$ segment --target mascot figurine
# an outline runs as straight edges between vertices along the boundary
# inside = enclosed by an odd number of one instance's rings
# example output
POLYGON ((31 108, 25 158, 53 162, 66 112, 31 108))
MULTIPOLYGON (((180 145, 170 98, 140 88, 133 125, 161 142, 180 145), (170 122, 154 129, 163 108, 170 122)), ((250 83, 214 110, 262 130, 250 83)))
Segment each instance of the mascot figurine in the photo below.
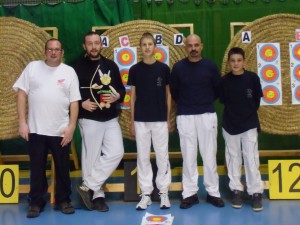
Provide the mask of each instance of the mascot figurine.
POLYGON ((110 85, 109 85, 111 81, 110 72, 110 70, 107 74, 103 74, 99 68, 98 72, 100 77, 101 84, 99 87, 97 84, 93 84, 92 87, 94 89, 96 89, 100 90, 96 93, 99 94, 100 94, 99 105, 100 109, 105 108, 110 108, 110 103, 106 102, 104 102, 103 98, 105 94, 113 95, 117 95, 117 93, 115 89, 110 85))

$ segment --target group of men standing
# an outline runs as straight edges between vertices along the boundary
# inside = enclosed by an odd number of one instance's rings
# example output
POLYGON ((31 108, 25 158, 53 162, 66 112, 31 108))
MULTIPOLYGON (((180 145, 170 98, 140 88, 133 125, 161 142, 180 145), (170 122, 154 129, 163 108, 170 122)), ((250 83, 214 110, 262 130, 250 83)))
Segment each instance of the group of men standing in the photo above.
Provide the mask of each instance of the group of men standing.
MULTIPOLYGON (((19 119, 19 134, 27 141, 30 160, 30 180, 29 207, 27 213, 28 218, 38 217, 46 203, 44 197, 48 186, 45 174, 48 151, 50 149, 54 160, 56 173, 55 208, 66 214, 71 214, 75 212, 71 202, 71 184, 69 172, 69 153, 71 140, 78 120, 82 141, 82 183, 75 186, 88 210, 109 211, 102 186, 119 164, 124 154, 124 148, 121 130, 118 120, 119 109, 125 95, 125 88, 121 80, 119 69, 115 63, 101 55, 102 44, 100 36, 94 32, 89 32, 84 36, 83 45, 86 54, 70 67, 61 62, 64 52, 62 44, 58 39, 49 39, 45 45, 46 60, 34 61, 28 64, 13 87, 18 93, 17 104, 19 119), (26 115, 26 100, 28 100, 28 119, 26 115)), ((129 70, 129 84, 132 90, 131 109, 132 134, 136 136, 137 148, 138 182, 141 188, 141 199, 136 208, 138 210, 145 210, 151 203, 150 195, 153 190, 152 181, 152 172, 149 155, 152 140, 156 156, 158 171, 156 182, 161 200, 160 209, 171 208, 168 191, 171 180, 171 172, 168 154, 168 130, 170 122, 171 96, 177 105, 177 115, 176 119, 183 161, 183 171, 182 178, 183 190, 180 208, 186 209, 199 202, 198 195, 198 179, 197 160, 198 146, 202 157, 204 170, 204 183, 207 193, 207 202, 217 207, 224 207, 224 202, 220 195, 216 161, 217 145, 217 116, 213 105, 221 90, 226 94, 226 89, 220 88, 220 73, 216 65, 211 61, 201 57, 203 45, 199 36, 194 34, 188 36, 184 44, 188 56, 175 64, 171 73, 169 67, 154 60, 155 38, 149 33, 144 33, 140 40, 140 49, 143 55, 143 60, 129 70)), ((252 129, 252 143, 257 135, 258 123, 251 123, 243 130, 238 130, 242 133, 252 129)), ((234 197, 241 201, 242 186, 231 183, 230 189, 235 193, 234 197)), ((256 165, 251 174, 249 182, 255 181, 259 186, 260 174, 256 165)), ((253 113, 257 115, 260 93, 255 93, 259 87, 248 98, 255 98, 256 102, 253 113)), ((261 185, 258 190, 251 186, 252 195, 257 194, 257 202, 261 201, 261 185)), ((258 144, 248 147, 255 153, 258 144)), ((223 102, 226 106, 228 98, 224 97, 223 102)), ((240 174, 238 174, 234 181, 240 180, 240 174)), ((261 210, 263 206, 257 205, 257 211, 261 210)), ((226 148, 226 156, 231 154, 226 148)), ((237 170, 231 166, 233 172, 237 170)))

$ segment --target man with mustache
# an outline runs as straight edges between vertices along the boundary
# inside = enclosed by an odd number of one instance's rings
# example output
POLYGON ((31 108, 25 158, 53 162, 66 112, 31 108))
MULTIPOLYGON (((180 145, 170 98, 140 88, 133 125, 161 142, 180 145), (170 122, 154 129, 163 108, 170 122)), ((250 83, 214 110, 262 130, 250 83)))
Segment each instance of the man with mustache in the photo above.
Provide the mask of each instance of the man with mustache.
POLYGON ((102 186, 107 179, 118 166, 124 154, 123 140, 120 126, 118 121, 119 105, 123 101, 125 94, 125 88, 121 79, 119 69, 115 62, 108 59, 101 55, 102 42, 100 36, 94 32, 90 32, 85 35, 83 42, 83 47, 86 52, 85 56, 79 59, 74 66, 74 68, 78 76, 82 100, 79 105, 79 120, 78 122, 82 138, 82 173, 83 183, 77 186, 77 190, 81 197, 86 207, 90 210, 96 210, 102 212, 107 212, 109 208, 105 202, 105 195, 102 186))
POLYGON ((210 60, 202 57, 202 53, 203 45, 199 36, 191 33, 186 39, 185 46, 188 57, 174 64, 171 75, 170 84, 172 97, 177 104, 177 115, 176 119, 180 140, 180 144, 183 160, 183 164, 182 185, 183 183, 182 201, 179 208, 185 209, 189 208, 199 203, 197 193, 199 189, 198 184, 197 153, 198 144, 199 142, 199 150, 202 157, 204 170, 204 183, 207 193, 207 202, 217 207, 223 207, 224 203, 220 196, 219 187, 219 178, 217 172, 216 154, 217 152, 217 116, 214 108, 213 103, 218 96, 218 87, 220 80, 220 73, 216 65, 210 60))

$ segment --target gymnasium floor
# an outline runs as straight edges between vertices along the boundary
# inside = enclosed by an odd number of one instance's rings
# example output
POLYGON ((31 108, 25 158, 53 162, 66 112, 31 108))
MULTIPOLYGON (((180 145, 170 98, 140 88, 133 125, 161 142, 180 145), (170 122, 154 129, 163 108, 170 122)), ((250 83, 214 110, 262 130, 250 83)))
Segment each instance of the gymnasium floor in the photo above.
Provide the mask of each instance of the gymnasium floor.
POLYGON ((173 225, 258 225, 262 224, 269 225, 300 225, 300 201, 290 200, 281 200, 273 201, 264 199, 263 204, 265 209, 261 212, 254 212, 247 203, 240 209, 233 209, 227 201, 224 208, 216 208, 208 204, 202 200, 199 205, 194 206, 186 210, 179 209, 179 200, 171 200, 172 208, 165 210, 159 210, 159 202, 155 202, 145 211, 135 211, 135 203, 128 203, 121 201, 109 201, 108 203, 110 208, 109 212, 102 213, 95 211, 88 211, 84 209, 76 209, 75 214, 69 215, 65 215, 58 211, 54 211, 52 206, 48 205, 38 218, 30 219, 26 218, 27 203, 23 202, 18 204, 8 204, 0 205, 0 225, 52 225, 56 224, 65 225, 141 225, 142 219, 146 212, 157 215, 161 215, 170 214, 174 216, 173 225))
MULTIPOLYGON (((217 208, 205 202, 206 192, 204 191, 202 175, 199 178, 199 185, 200 189, 198 193, 200 200, 200 204, 184 210, 179 208, 180 200, 180 192, 174 192, 170 193, 170 197, 172 206, 170 209, 164 210, 159 209, 159 202, 155 201, 146 211, 135 211, 136 202, 127 202, 123 201, 123 195, 107 193, 107 202, 110 208, 109 212, 87 211, 82 205, 75 190, 73 190, 72 199, 76 210, 75 214, 69 215, 65 215, 58 211, 54 210, 52 205, 48 204, 45 209, 38 218, 30 219, 26 218, 27 205, 26 194, 20 194, 19 204, 0 204, 0 225, 55 225, 53 224, 65 225, 141 225, 146 212, 155 215, 163 215, 170 214, 174 216, 173 225, 268 225, 300 225, 300 200, 268 200, 268 190, 263 195, 263 202, 264 210, 260 212, 253 212, 248 198, 245 194, 245 203, 241 209, 233 209, 230 204, 230 195, 228 189, 228 176, 220 175, 220 190, 222 195, 225 200, 225 208, 217 208)), ((80 182, 80 178, 76 175, 72 180, 73 184, 80 182)))

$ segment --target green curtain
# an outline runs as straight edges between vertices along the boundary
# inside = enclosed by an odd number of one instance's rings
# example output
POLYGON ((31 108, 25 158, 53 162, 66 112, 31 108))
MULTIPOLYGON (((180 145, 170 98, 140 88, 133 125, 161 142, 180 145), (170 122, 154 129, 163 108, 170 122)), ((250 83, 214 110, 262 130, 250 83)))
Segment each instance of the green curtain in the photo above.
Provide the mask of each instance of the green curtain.
POLYGON ((84 34, 91 30, 93 26, 111 26, 128 21, 133 20, 133 13, 130 1, 125 0, 121 1, 117 0, 86 0, 82 2, 74 3, 61 2, 61 3, 52 5, 48 4, 39 4, 35 6, 18 5, 18 6, 12 8, 0 7, 0 16, 13 16, 33 23, 41 27, 58 27, 58 35, 64 46, 65 50, 65 57, 66 63, 72 63, 79 55, 83 53, 82 46, 82 42, 84 34))

